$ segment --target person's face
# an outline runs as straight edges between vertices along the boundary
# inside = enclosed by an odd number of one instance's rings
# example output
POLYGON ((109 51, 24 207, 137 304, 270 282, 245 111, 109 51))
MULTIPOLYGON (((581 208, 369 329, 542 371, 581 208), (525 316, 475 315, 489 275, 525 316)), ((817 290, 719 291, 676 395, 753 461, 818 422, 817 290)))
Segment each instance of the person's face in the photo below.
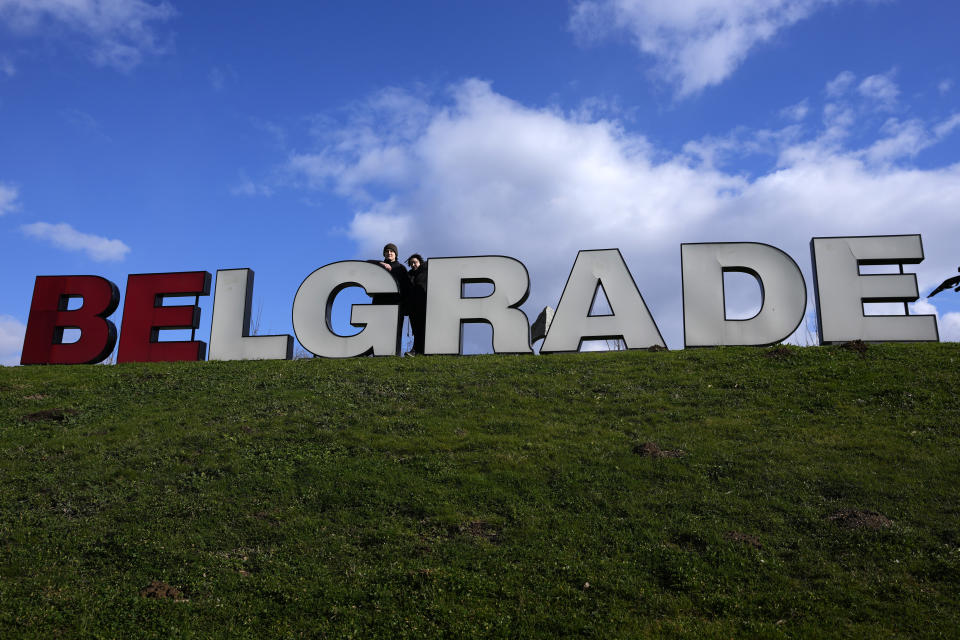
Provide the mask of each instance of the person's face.
POLYGON ((412 258, 410 261, 410 267, 415 270, 420 268, 421 264, 420 260, 417 258, 412 258))
POLYGON ((395 262, 397 255, 392 249, 388 249, 384 251, 384 258, 389 262, 395 262))

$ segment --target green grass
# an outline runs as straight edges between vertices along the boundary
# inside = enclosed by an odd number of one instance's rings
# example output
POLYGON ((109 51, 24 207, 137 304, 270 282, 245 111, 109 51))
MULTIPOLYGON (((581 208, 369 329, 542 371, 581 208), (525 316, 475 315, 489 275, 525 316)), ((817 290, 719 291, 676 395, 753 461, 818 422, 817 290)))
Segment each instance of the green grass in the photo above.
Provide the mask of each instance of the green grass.
POLYGON ((871 345, 864 355, 836 347, 791 348, 785 356, 750 348, 515 357, 497 356, 0 368, 0 637, 597 637, 959 637, 960 618, 960 345, 955 344, 871 345), (883 514, 890 526, 850 527, 832 515, 853 510, 883 514), (176 588, 183 598, 145 598, 140 592, 155 580, 176 588), (649 440, 684 456, 654 458, 637 453, 649 440))

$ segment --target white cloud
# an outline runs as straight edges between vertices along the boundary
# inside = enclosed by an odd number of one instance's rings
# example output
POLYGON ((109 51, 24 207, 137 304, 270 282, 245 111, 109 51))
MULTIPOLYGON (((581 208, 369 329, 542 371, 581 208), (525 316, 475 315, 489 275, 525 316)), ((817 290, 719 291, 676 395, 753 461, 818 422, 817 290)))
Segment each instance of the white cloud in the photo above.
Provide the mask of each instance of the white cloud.
POLYGON ((883 74, 872 75, 864 79, 858 86, 858 91, 862 96, 875 101, 881 106, 888 108, 894 107, 899 95, 899 88, 892 79, 893 71, 883 74))
POLYGON ((944 315, 939 323, 940 341, 948 341, 955 342, 960 341, 960 313, 952 312, 944 315))
POLYGON ((843 95, 848 90, 857 77, 850 71, 842 71, 835 78, 827 83, 825 89, 828 96, 833 97, 837 97, 843 95))
POLYGON ((235 69, 230 64, 222 67, 217 66, 211 68, 208 76, 211 87, 214 91, 221 91, 226 87, 228 83, 233 83, 237 81, 238 75, 235 69))
POLYGON ((807 17, 824 5, 834 4, 843 0, 579 0, 573 7, 569 26, 579 39, 586 42, 599 40, 616 33, 627 32, 640 52, 652 56, 657 62, 657 70, 666 78, 677 85, 678 95, 685 96, 720 83, 735 71, 754 47, 772 38, 780 31, 807 17))
POLYGON ((916 119, 905 122, 901 122, 895 119, 889 119, 880 130, 888 136, 880 139, 864 150, 864 156, 870 163, 877 164, 905 157, 913 157, 922 150, 935 143, 936 139, 931 136, 922 122, 916 119))
POLYGON ((19 364, 26 327, 15 318, 8 315, 0 315, 0 365, 12 366, 19 364))
POLYGON ((935 306, 925 298, 921 298, 915 302, 910 304, 910 311, 912 315, 938 315, 938 312, 935 306))
POLYGON ((909 306, 911 315, 936 315, 940 340, 954 342, 960 341, 960 313, 956 312, 950 312, 940 316, 937 307, 924 297, 909 306))
POLYGON ((258 184, 247 178, 244 178, 241 183, 230 190, 230 194, 237 196, 247 196, 252 197, 257 196, 270 197, 273 193, 273 188, 263 184, 258 184))
POLYGON ((145 54, 160 54, 166 51, 167 45, 155 30, 153 24, 167 21, 176 15, 175 8, 164 0, 156 4, 143 0, 0 0, 0 20, 22 35, 43 35, 48 37, 65 33, 79 36, 87 44, 91 61, 100 66, 108 66, 127 71, 138 65, 145 54))
POLYGON ((960 124, 960 113, 954 114, 946 120, 936 125, 933 130, 935 136, 942 138, 952 133, 960 124))
POLYGON ((19 206, 17 202, 18 196, 18 189, 12 185, 0 183, 0 216, 16 210, 19 206))
POLYGON ((72 251, 83 251, 92 259, 96 261, 118 261, 124 259, 130 248, 120 240, 110 239, 78 231, 67 223, 51 224, 44 222, 38 222, 21 226, 23 233, 29 236, 45 240, 60 248, 72 251))
POLYGON ((775 155, 778 150, 799 139, 802 129, 800 125, 794 124, 778 130, 749 130, 743 127, 739 127, 725 136, 708 136, 699 140, 687 142, 683 147, 684 154, 699 162, 701 168, 712 168, 721 166, 729 161, 731 157, 747 155, 775 155))
POLYGON ((801 102, 784 108, 780 111, 781 116, 790 120, 799 122, 806 118, 809 111, 808 100, 802 100, 801 102))
POLYGON ((380 187, 397 188, 409 183, 413 176, 414 159, 411 148, 424 132, 434 114, 432 108, 423 98, 395 88, 388 88, 373 95, 370 99, 348 105, 345 111, 348 115, 348 124, 342 128, 327 117, 316 118, 312 132, 322 145, 321 152, 291 154, 287 168, 293 174, 305 178, 311 187, 332 185, 339 194, 372 201, 371 188, 380 187))
MULTIPOLYGON (((904 142, 913 131, 928 145, 936 142, 936 123, 891 123, 880 133, 881 139, 901 140, 900 146, 846 148, 844 136, 831 133, 833 124, 825 123, 820 131, 804 134, 795 124, 780 131, 738 131, 721 141, 691 141, 679 155, 660 149, 611 120, 584 121, 556 110, 529 108, 493 91, 487 83, 471 79, 452 88, 452 102, 430 105, 425 116, 417 100, 416 126, 399 138, 392 130, 351 122, 330 129, 318 151, 293 155, 287 169, 303 177, 310 188, 333 189, 354 199, 356 212, 348 231, 363 255, 377 255, 385 241, 399 242, 402 254, 447 255, 504 254, 523 260, 531 275, 531 297, 525 308, 531 318, 546 304, 555 305, 578 249, 620 247, 663 334, 672 347, 682 346, 679 245, 683 242, 720 241, 762 241, 783 249, 800 264, 811 292, 809 241, 812 236, 922 233, 926 260, 916 268, 922 288, 939 284, 943 273, 956 268, 954 239, 960 236, 960 164, 925 170, 904 166, 920 145, 904 142), (771 166, 752 177, 722 169, 723 162, 703 160, 720 149, 727 154, 769 154, 771 166), (402 169, 381 160, 387 149, 394 153, 402 169)), ((382 106, 384 123, 403 117, 386 111, 405 108, 401 102, 382 106)), ((751 300, 730 300, 735 307, 749 307, 751 300)))
POLYGON ((918 118, 903 122, 894 118, 888 119, 879 131, 886 136, 878 139, 867 148, 862 150, 862 157, 872 164, 881 164, 913 157, 925 149, 938 143, 953 132, 960 124, 960 114, 955 114, 945 121, 929 126, 918 118))
POLYGON ((948 92, 953 88, 954 84, 954 80, 949 78, 940 81, 937 87, 940 94, 944 94, 948 92))
POLYGON ((856 119, 853 110, 846 106, 836 103, 826 103, 823 108, 823 122, 830 129, 834 131, 834 137, 839 133, 845 135, 846 130, 854 123, 856 119))
POLYGON ((856 134, 874 138, 866 147, 848 151, 871 165, 885 165, 911 159, 924 150, 940 142, 960 126, 960 113, 954 114, 940 122, 927 122, 918 118, 904 120, 889 116, 876 131, 867 129, 877 122, 877 115, 887 112, 906 110, 898 104, 899 89, 892 79, 895 69, 883 74, 870 75, 858 83, 854 73, 845 70, 825 85, 825 94, 831 100, 823 105, 824 129, 812 143, 786 148, 784 152, 794 159, 804 152, 814 149, 820 152, 828 150, 832 153, 846 153, 843 145, 856 134))
POLYGON ((68 125, 76 131, 89 139, 99 142, 110 142, 111 138, 107 134, 102 124, 92 115, 82 110, 71 108, 65 108, 60 111, 60 115, 68 125))
POLYGON ((15 76, 16 72, 16 68, 12 61, 6 56, 0 56, 0 72, 9 77, 15 76))
POLYGON ((256 118, 251 118, 251 123, 257 128, 268 134, 274 146, 280 149, 285 149, 287 144, 287 133, 285 128, 279 124, 272 122, 256 118))

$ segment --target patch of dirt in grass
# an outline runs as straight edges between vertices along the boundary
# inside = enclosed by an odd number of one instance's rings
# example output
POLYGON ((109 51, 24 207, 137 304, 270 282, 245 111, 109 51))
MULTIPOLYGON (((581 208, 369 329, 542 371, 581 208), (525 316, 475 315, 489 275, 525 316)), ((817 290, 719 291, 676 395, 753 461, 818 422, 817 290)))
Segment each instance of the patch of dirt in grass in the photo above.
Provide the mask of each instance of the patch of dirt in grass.
POLYGON ((773 347, 764 352, 764 355, 769 358, 781 360, 789 358, 795 355, 792 349, 791 349, 785 345, 780 344, 773 347))
POLYGON ((840 345, 840 348, 846 350, 855 352, 864 357, 868 349, 868 345, 858 338, 857 340, 846 342, 840 345))
POLYGON ((658 345, 655 344, 650 346, 645 349, 650 352, 660 352, 667 351, 669 350, 666 346, 658 345))
POLYGON ((165 599, 171 599, 176 602, 183 602, 187 601, 182 592, 165 582, 154 580, 146 587, 140 591, 140 596, 144 598, 165 599))
POLYGON ((500 539, 500 532, 490 523, 478 520, 459 525, 458 529, 459 533, 467 535, 475 538, 487 540, 492 543, 498 543, 500 539))
POLYGON ((685 456, 684 450, 667 450, 661 449, 655 442, 646 442, 641 445, 635 445, 632 450, 634 454, 640 455, 645 457, 658 458, 675 458, 685 456))
POLYGON ((757 549, 762 549, 762 544, 757 537, 737 531, 729 531, 724 535, 729 540, 751 546, 757 549))
POLYGON ((682 532, 672 537, 671 542, 667 545, 686 551, 691 551, 699 553, 703 553, 708 549, 708 544, 703 538, 696 534, 688 532, 682 532))
POLYGON ((826 517, 827 519, 849 529, 866 529, 875 530, 892 527, 893 521, 884 515, 877 512, 865 510, 855 510, 849 509, 835 512, 826 517))
POLYGON ((22 420, 25 422, 41 422, 45 421, 54 422, 64 422, 69 417, 78 413, 78 411, 74 409, 53 408, 55 409, 48 409, 35 412, 23 416, 22 420))
POLYGON ((25 396, 23 396, 24 401, 25 400, 41 400, 46 399, 47 396, 37 393, 38 394, 33 394, 25 396))

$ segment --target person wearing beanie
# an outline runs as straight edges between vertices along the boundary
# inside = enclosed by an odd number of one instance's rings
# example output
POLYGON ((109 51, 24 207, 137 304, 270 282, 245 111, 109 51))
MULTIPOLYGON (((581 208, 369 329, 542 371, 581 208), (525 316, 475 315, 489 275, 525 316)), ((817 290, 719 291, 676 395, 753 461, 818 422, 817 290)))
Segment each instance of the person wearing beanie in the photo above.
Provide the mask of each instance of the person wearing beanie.
POLYGON ((378 294, 371 294, 373 304, 380 305, 395 304, 399 306, 399 319, 397 331, 397 343, 398 347, 396 353, 399 353, 403 318, 406 312, 404 308, 408 290, 410 285, 407 275, 407 271, 403 264, 398 261, 399 251, 397 245, 393 243, 388 243, 383 247, 383 260, 371 260, 367 262, 378 264, 389 272, 397 285, 398 293, 378 294))

